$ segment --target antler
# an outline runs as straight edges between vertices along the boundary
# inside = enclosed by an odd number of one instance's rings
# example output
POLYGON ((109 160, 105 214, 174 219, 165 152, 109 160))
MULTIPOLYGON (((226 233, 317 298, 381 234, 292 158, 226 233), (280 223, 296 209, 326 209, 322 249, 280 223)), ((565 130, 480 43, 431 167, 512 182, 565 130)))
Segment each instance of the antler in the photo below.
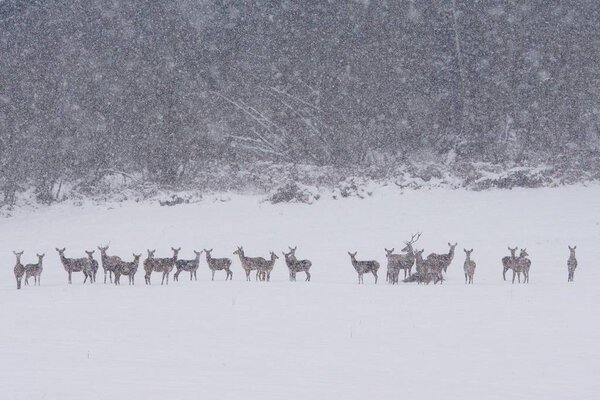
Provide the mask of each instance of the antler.
POLYGON ((423 232, 418 232, 420 233, 413 234, 411 237, 410 241, 404 243, 408 244, 412 244, 416 243, 419 239, 422 233, 423 232))

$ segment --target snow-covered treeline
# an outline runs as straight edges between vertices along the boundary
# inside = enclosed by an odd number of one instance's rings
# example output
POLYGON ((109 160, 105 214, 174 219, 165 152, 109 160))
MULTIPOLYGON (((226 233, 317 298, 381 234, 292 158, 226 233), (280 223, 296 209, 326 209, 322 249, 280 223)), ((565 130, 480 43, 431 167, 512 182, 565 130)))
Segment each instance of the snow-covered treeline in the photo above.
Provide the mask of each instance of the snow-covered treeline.
POLYGON ((248 161, 268 161, 339 167, 405 162, 427 154, 442 160, 473 161, 507 165, 548 162, 588 169, 598 167, 587 162, 598 158, 599 141, 600 79, 598 73, 600 17, 596 1, 504 1, 474 4, 466 1, 325 2, 321 1, 147 1, 55 0, 43 1, 7 0, 0 3, 0 183, 4 202, 13 203, 16 193, 33 187, 41 201, 54 201, 60 183, 83 179, 89 187, 113 172, 143 173, 145 179, 169 185, 192 180, 207 160, 229 166, 248 161))

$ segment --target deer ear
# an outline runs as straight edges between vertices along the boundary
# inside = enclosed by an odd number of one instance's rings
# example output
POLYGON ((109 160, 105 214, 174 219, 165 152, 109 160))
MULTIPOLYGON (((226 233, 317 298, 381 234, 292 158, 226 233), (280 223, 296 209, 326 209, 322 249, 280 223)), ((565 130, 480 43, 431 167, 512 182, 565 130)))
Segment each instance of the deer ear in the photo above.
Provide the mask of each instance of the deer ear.
POLYGON ((448 246, 451 247, 452 247, 452 245, 449 241, 448 243, 448 246))
POLYGON ((573 249, 574 250, 578 247, 576 246, 574 246, 573 249))

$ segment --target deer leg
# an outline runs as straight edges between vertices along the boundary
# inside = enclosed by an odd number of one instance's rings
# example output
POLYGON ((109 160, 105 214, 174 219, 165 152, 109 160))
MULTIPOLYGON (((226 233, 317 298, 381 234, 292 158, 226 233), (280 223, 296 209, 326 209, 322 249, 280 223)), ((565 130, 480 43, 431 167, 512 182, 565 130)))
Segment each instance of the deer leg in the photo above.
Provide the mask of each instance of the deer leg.
POLYGON ((375 278, 375 284, 377 284, 378 279, 378 275, 376 271, 373 271, 373 274, 375 278))
POLYGON ((214 281, 215 270, 213 268, 212 272, 212 276, 211 280, 214 281))
POLYGON ((104 270, 104 284, 106 284, 107 276, 107 272, 108 271, 104 270))
POLYGON ((306 273, 306 277, 305 281, 310 281, 311 276, 308 270, 306 270, 305 273, 306 273))

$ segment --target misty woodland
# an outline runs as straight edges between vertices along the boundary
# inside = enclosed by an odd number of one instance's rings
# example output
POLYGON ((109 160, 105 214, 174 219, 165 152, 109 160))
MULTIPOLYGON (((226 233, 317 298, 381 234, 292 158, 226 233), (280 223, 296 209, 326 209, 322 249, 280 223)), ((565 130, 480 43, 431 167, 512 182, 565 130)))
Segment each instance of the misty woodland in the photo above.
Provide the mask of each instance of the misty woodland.
MULTIPOLYGON (((544 166, 567 182, 600 177, 600 42, 600 9, 596 0, 522 1, 401 0, 395 1, 281 1, 3 0, 0 7, 0 201, 11 205, 18 194, 32 189, 38 202, 60 201, 63 184, 93 193, 109 174, 160 187, 200 186, 212 189, 242 189, 253 178, 260 189, 269 190, 276 183, 260 183, 268 166, 311 166, 339 180, 349 175, 393 176, 398 168, 426 164, 439 165, 423 179, 438 175, 441 167, 464 179, 476 179, 480 165, 494 165, 501 169, 544 166), (210 177, 219 172, 218 183, 210 177)), ((518 176, 514 185, 545 185, 544 179, 529 183, 527 176, 518 176)), ((293 181, 301 178, 285 172, 279 176, 293 181)))

